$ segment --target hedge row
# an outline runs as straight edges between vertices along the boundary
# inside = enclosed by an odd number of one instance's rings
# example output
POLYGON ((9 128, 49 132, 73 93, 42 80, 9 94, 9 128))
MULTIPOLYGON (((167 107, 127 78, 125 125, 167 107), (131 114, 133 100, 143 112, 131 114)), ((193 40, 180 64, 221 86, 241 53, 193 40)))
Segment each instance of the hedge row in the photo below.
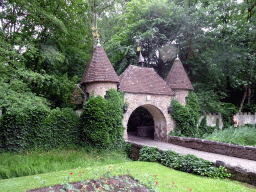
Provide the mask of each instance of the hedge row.
POLYGON ((123 114, 123 93, 115 90, 109 90, 106 95, 106 100, 100 96, 92 97, 85 103, 81 117, 72 109, 68 108, 60 109, 58 108, 51 110, 47 107, 29 105, 25 105, 21 108, 9 107, 0 119, 0 152, 7 151, 19 152, 40 149, 46 150, 60 147, 85 146, 87 144, 100 149, 121 149, 124 145, 124 141, 123 136, 124 128, 122 124, 123 114))
POLYGON ((80 121, 79 117, 76 112, 69 108, 61 109, 57 108, 50 111, 50 109, 30 106, 29 107, 17 110, 18 109, 12 108, 8 109, 1 117, 1 131, 2 135, 1 140, 1 151, 11 151, 18 152, 37 149, 38 148, 44 149, 48 149, 77 144, 80 140, 79 136, 80 128, 80 121))

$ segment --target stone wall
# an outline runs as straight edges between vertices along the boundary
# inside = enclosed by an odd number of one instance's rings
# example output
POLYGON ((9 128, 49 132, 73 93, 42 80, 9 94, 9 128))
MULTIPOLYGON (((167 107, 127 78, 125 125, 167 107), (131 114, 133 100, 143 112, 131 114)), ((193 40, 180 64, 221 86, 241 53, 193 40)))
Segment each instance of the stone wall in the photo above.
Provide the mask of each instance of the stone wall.
POLYGON ((127 126, 130 116, 134 110, 141 106, 145 108, 150 112, 153 117, 155 129, 155 133, 154 138, 156 140, 160 140, 166 142, 167 142, 167 135, 170 131, 174 129, 174 120, 172 119, 170 114, 168 114, 168 106, 170 106, 170 104, 172 96, 160 95, 143 94, 129 93, 125 93, 125 101, 129 103, 128 109, 126 113, 124 113, 123 124, 125 128, 124 134, 124 138, 127 139, 128 138, 127 131, 127 126))
MULTIPOLYGON (((237 123, 238 127, 239 126, 247 124, 256 124, 256 112, 255 114, 249 113, 251 112, 247 113, 246 112, 244 113, 237 113, 234 118, 234 119, 237 123)), ((222 130, 223 124, 222 118, 220 113, 216 114, 216 113, 211 114, 211 113, 208 114, 206 114, 207 121, 207 125, 210 126, 215 126, 216 124, 216 120, 219 119, 219 125, 222 130)), ((204 116, 201 116, 199 119, 199 123, 200 123, 204 116)))
MULTIPOLYGON (((217 113, 210 113, 206 115, 206 119, 208 127, 209 126, 214 126, 212 127, 216 126, 216 120, 219 119, 219 128, 222 129, 223 125, 223 123, 222 118, 220 113, 216 114, 217 113)), ((199 121, 199 125, 201 121, 204 117, 204 116, 200 116, 199 121)))
POLYGON ((184 106, 186 105, 186 99, 188 96, 188 92, 190 91, 186 90, 176 90, 175 88, 174 93, 175 91, 175 95, 174 99, 178 101, 184 106))
POLYGON ((87 91, 90 95, 94 89, 94 95, 95 97, 99 95, 101 95, 103 97, 105 96, 106 92, 107 91, 112 88, 117 89, 117 83, 111 82, 93 82, 91 83, 87 83, 86 86, 86 93, 87 91))
POLYGON ((248 146, 236 145, 228 143, 224 143, 210 140, 207 140, 195 138, 186 138, 174 136, 168 136, 168 143, 169 143, 181 146, 198 150, 208 152, 220 154, 230 156, 246 159, 252 160, 256 161, 256 147, 248 146))
POLYGON ((234 119, 237 121, 238 125, 238 126, 248 124, 256 124, 256 112, 255 114, 251 114, 250 112, 248 113, 240 113, 236 114, 234 119))

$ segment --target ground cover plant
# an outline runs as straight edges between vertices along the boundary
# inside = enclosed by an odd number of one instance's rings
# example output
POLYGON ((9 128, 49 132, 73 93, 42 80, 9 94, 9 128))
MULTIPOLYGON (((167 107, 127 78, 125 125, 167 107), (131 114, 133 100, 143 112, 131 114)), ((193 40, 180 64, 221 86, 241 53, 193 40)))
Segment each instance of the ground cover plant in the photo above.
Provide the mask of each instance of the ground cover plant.
POLYGON ((230 143, 238 145, 247 145, 256 147, 256 130, 255 125, 242 125, 244 126, 240 126, 237 128, 230 126, 229 128, 222 130, 216 130, 211 134, 206 135, 203 137, 202 138, 204 139, 217 141, 226 143, 230 143))
MULTIPOLYGON (((8 192, 22 192, 29 190, 50 186, 61 185, 62 189, 67 188, 69 184, 71 185, 77 182, 85 181, 85 185, 90 181, 94 181, 98 180, 105 181, 109 178, 114 178, 117 176, 127 175, 137 181, 139 186, 144 185, 150 188, 150 186, 160 192, 171 191, 205 191, 209 192, 214 191, 218 192, 221 191, 232 191, 239 192, 256 191, 256 189, 246 184, 240 182, 227 179, 215 179, 178 171, 154 162, 147 162, 137 161, 135 162, 127 162, 111 165, 88 167, 87 168, 81 167, 55 172, 30 176, 0 180, 1 190, 8 192)), ((127 181, 128 185, 131 182, 127 181)))
POLYGON ((161 153, 159 152, 157 147, 153 147, 143 146, 140 150, 140 156, 138 160, 141 161, 158 162, 164 165, 165 166, 184 172, 191 173, 198 175, 210 177, 215 178, 229 178, 231 175, 227 173, 227 170, 222 166, 218 167, 218 168, 213 166, 212 162, 202 159, 190 154, 187 154, 183 156, 179 156, 181 155, 172 150, 164 151, 161 153))

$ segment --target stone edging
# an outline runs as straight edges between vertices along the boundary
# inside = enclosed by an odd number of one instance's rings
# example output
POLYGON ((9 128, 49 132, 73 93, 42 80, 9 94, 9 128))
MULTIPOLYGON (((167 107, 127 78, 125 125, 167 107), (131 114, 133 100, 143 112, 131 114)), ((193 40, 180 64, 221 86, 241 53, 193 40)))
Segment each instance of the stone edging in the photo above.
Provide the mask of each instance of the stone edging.
POLYGON ((251 160, 256 160, 256 147, 248 146, 236 145, 228 143, 224 143, 210 140, 207 140, 195 138, 188 138, 173 136, 168 136, 168 143, 169 143, 181 146, 198 150, 208 152, 220 154, 230 156, 246 159, 251 160))

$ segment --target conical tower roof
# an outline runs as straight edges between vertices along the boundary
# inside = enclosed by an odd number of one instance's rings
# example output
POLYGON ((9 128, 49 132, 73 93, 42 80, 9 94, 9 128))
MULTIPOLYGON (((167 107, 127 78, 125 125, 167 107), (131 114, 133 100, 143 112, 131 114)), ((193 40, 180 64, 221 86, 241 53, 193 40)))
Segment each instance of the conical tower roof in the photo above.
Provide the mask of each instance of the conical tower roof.
POLYGON ((155 72, 153 68, 140 67, 132 65, 130 65, 120 76, 120 90, 125 92, 134 93, 152 94, 157 95, 174 95, 174 93, 172 90, 160 76, 155 72))
POLYGON ((94 48, 92 57, 87 67, 86 68, 81 81, 81 84, 91 82, 103 81, 106 82, 114 82, 118 83, 119 82, 119 78, 116 73, 105 52, 103 48, 99 43, 95 48, 94 48))
POLYGON ((183 66, 179 58, 176 58, 170 71, 166 79, 166 83, 173 89, 179 89, 194 90, 194 89, 183 66))

